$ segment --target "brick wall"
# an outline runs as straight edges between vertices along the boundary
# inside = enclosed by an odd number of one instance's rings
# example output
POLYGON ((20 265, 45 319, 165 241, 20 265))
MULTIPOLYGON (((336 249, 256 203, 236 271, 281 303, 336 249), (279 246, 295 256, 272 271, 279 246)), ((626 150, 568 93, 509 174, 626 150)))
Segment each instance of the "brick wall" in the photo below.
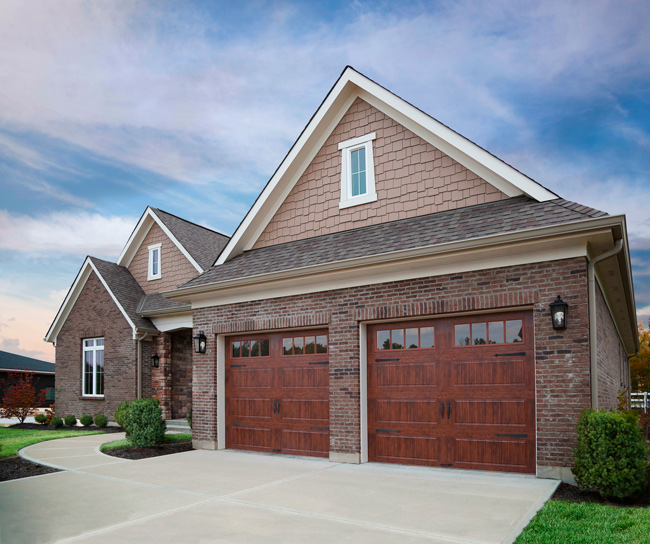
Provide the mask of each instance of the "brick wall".
POLYGON ((172 398, 171 394, 172 386, 172 338, 171 333, 166 332, 157 336, 150 344, 151 355, 156 354, 159 356, 159 368, 151 368, 152 384, 152 396, 159 400, 162 411, 162 415, 164 419, 171 419, 172 415, 171 408, 172 398))
POLYGON ((283 203, 256 243, 255 248, 416 216, 503 199, 507 196, 401 125, 361 99, 357 99, 330 136, 283 203), (339 210, 341 165, 341 152, 338 148, 338 143, 376 131, 377 138, 373 143, 377 198, 376 202, 339 210))
POLYGON ((618 404, 617 395, 621 389, 629 389, 627 369, 629 365, 629 360, 619 336, 599 285, 597 283, 596 288, 597 340, 598 384, 598 392, 599 408, 607 410, 616 408, 618 404))
POLYGON ((171 409, 173 418, 186 418, 189 413, 189 406, 192 401, 192 330, 184 330, 172 333, 172 390, 171 409))
POLYGON ((141 245, 128 268, 136 280, 147 294, 155 293, 170 290, 198 275, 198 271, 194 268, 182 253, 156 223, 151 228, 141 245), (147 246, 161 243, 161 279, 147 281, 148 273, 149 251, 147 246))
POLYGON ((58 415, 74 414, 78 417, 84 413, 92 415, 103 413, 113 420, 113 414, 121 401, 136 398, 136 343, 133 339, 131 328, 93 271, 89 278, 65 323, 58 335, 56 351, 56 411, 58 415), (82 339, 103 337, 105 341, 104 355, 105 361, 105 390, 103 399, 87 399, 82 397, 82 339))
POLYGON ((216 334, 329 324, 330 398, 330 451, 338 453, 359 453, 360 442, 359 322, 487 309, 502 309, 528 304, 534 308, 537 408, 537 464, 547 466, 568 466, 572 464, 572 449, 575 445, 575 426, 581 410, 590 406, 587 282, 586 263, 584 257, 565 260, 396 282, 200 309, 194 311, 194 328, 216 333, 208 336, 207 354, 194 354, 193 392, 194 414, 194 436, 196 440, 217 441, 216 396, 216 334), (559 294, 571 306, 571 323, 566 331, 553 331, 548 305, 559 294))

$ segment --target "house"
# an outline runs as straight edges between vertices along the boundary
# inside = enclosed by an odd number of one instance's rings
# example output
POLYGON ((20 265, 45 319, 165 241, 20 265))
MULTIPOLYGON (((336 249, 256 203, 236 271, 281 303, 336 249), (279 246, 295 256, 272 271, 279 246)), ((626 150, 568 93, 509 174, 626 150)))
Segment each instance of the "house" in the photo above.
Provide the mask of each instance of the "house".
POLYGON ((570 479, 576 423, 582 408, 615 408, 618 391, 630 387, 628 355, 638 350, 629 251, 624 216, 613 216, 562 198, 348 66, 328 94, 211 268, 164 296, 192 307, 194 333, 207 336, 207 350, 193 359, 194 447, 226 448, 329 457, 332 461, 355 463, 373 461, 529 473, 550 477, 570 479), (559 299, 567 304, 565 328, 554 329, 549 306, 559 299))
MULTIPOLYGON (((320 456, 346 463, 382 462, 528 473, 569 480, 576 423, 582 408, 614 408, 618 391, 630 389, 628 355, 638 350, 632 280, 625 220, 564 199, 366 77, 347 66, 231 238, 219 237, 220 244, 189 277, 148 288, 143 265, 134 267, 136 253, 145 264, 152 245, 140 224, 115 265, 90 259, 83 266, 97 276, 80 310, 81 295, 68 296, 47 338, 57 340, 57 366, 75 391, 69 404, 87 402, 81 372, 82 342, 105 337, 108 352, 108 330, 84 326, 103 313, 103 302, 91 307, 95 291, 105 290, 132 321, 122 336, 129 353, 106 355, 105 395, 127 381, 133 397, 135 361, 159 352, 162 362, 182 341, 173 334, 205 338, 205 349, 190 353, 194 448, 230 448, 285 454, 320 456), (112 281, 124 287, 128 275, 132 290, 109 287, 116 270, 125 278, 112 281), (111 365, 122 369, 108 377, 111 365)), ((150 385, 142 375, 143 394, 174 395, 174 385, 153 385, 160 377, 153 368, 150 385)), ((96 318, 108 328, 115 318, 96 318)), ((78 292, 79 276, 70 294, 78 292)))
POLYGON ((192 395, 192 364, 191 349, 192 313, 189 305, 164 298, 159 292, 171 289, 207 270, 225 245, 229 237, 148 206, 115 263, 88 256, 84 262, 45 338, 56 346, 56 377, 60 386, 57 397, 57 413, 78 415, 103 413, 111 418, 121 401, 154 396, 159 398, 165 419, 187 417, 192 395))
POLYGON ((35 390, 38 392, 45 390, 46 394, 44 406, 48 406, 55 402, 55 364, 44 361, 4 351, 0 351, 0 400, 4 397, 6 385, 9 383, 9 376, 11 373, 26 372, 33 374, 35 390))

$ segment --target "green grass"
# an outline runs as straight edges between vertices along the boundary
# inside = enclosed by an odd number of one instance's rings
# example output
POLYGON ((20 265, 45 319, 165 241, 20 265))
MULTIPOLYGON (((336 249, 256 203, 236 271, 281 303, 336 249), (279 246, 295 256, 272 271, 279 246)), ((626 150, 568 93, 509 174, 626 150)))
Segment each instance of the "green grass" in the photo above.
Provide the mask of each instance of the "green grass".
MULTIPOLYGON (((132 443, 127 439, 110 442, 100 445, 100 451, 104 452, 121 449, 134 447, 132 443)), ((164 439, 164 443, 173 443, 190 441, 192 438, 192 433, 180 433, 176 434, 165 434, 164 439)))
POLYGON ((104 434, 104 431, 83 431, 67 430, 63 431, 45 430, 37 430, 15 429, 0 427, 0 459, 15 456, 21 448, 40 442, 55 439, 89 435, 96 434, 104 434))
POLYGON ((562 501, 549 501, 537 514, 516 541, 515 544, 586 544, 605 543, 609 544, 628 543, 650 543, 650 508, 638 507, 617 507, 593 503, 577 503, 562 501))

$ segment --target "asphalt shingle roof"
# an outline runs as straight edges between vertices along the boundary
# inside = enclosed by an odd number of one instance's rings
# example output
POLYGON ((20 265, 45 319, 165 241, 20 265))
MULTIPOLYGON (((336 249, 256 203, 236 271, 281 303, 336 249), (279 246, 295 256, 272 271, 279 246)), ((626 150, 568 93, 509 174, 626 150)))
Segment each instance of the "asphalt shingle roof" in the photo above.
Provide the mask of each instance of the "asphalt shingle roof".
POLYGON ((149 319, 138 315, 138 307, 145 294, 143 290, 127 268, 118 265, 114 263, 93 257, 89 257, 92 262, 126 313, 137 328, 142 329, 155 331, 157 329, 149 319))
POLYGON ((0 351, 0 370, 17 370, 21 368, 36 372, 55 372, 55 364, 32 358, 11 353, 4 351, 0 351))
POLYGON ((194 287, 229 280, 364 257, 493 235, 574 222, 609 215, 603 212, 560 198, 541 203, 524 195, 495 202, 467 207, 350 230, 247 251, 223 264, 214 267, 179 287, 194 287))
POLYGON ((191 309, 191 305, 171 300, 164 297, 158 293, 145 295, 141 301, 138 310, 138 314, 146 314, 152 312, 156 312, 164 310, 174 310, 191 309))
POLYGON ((183 219, 156 208, 151 208, 154 212, 203 270, 208 270, 213 264, 217 257, 229 241, 229 237, 227 236, 183 219))

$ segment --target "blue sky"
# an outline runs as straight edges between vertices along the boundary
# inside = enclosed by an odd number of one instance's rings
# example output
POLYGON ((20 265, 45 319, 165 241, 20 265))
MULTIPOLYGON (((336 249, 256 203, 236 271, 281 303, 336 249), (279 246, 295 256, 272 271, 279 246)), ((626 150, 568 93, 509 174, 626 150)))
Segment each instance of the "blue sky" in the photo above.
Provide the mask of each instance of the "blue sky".
POLYGON ((514 2, 510 0, 437 2, 157 2, 136 1, 95 2, 3 0, 0 4, 0 349, 53 361, 53 347, 41 341, 86 254, 115 260, 145 206, 152 205, 230 235, 345 66, 350 65, 485 148, 565 198, 628 217, 638 315, 646 322, 650 316, 650 29, 650 3, 643 1, 514 2))

